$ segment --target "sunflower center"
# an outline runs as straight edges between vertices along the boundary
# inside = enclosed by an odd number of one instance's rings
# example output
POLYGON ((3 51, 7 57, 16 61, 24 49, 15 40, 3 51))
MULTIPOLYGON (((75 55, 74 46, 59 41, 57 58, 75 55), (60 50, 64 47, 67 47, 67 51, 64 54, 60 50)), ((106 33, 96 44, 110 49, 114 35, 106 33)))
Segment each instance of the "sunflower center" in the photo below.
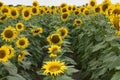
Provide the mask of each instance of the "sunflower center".
POLYGON ((8 9, 7 8, 3 8, 5 9, 2 9, 3 14, 4 13, 8 13, 8 9))
POLYGON ((20 29, 22 28, 22 25, 19 25, 17 26, 19 30, 20 29))
POLYGON ((66 8, 62 8, 62 12, 67 12, 67 9, 66 8))
POLYGON ((36 30, 33 32, 38 33, 40 32, 40 30, 36 30))
POLYGON ((25 17, 28 17, 29 15, 29 11, 25 11, 24 14, 25 17))
POLYGON ((95 7, 95 12, 100 12, 100 8, 98 6, 96 9, 95 7))
POLYGON ((59 69, 60 71, 60 66, 51 66, 49 69, 49 71, 54 72, 58 71, 59 69))
POLYGON ((0 50, 0 57, 1 59, 5 57, 6 54, 4 50, 0 50))
POLYGON ((0 2, 0 7, 3 6, 3 3, 0 2))
POLYGON ((9 38, 13 37, 13 31, 9 30, 6 30, 4 33, 5 37, 9 38))
POLYGON ((61 36, 64 36, 65 34, 65 30, 61 30, 61 36))
POLYGON ((69 14, 63 14, 62 18, 63 16, 63 19, 66 19, 68 15, 69 14))
POLYGON ((90 4, 91 6, 95 6, 95 2, 91 1, 90 4))
POLYGON ((78 15, 79 13, 79 11, 75 11, 75 15, 78 15))
POLYGON ((35 2, 34 1, 33 6, 37 6, 37 3, 35 2))
POLYGON ((61 40, 60 39, 58 35, 53 35, 55 36, 52 36, 51 40, 53 43, 57 43, 61 40))
POLYGON ((89 13, 89 11, 87 9, 85 12, 85 15, 88 15, 89 13))
POLYGON ((78 24, 80 24, 80 21, 78 20, 75 22, 78 24))
POLYGON ((25 43, 25 41, 24 40, 20 40, 19 43, 20 45, 24 45, 25 43))
POLYGON ((7 15, 5 15, 1 17, 0 20, 5 20, 7 17, 7 15))
POLYGON ((40 13, 43 14, 45 12, 42 10, 40 10, 40 13))
POLYGON ((16 16, 16 11, 13 10, 11 13, 12 16, 16 16))
POLYGON ((36 8, 33 8, 32 11, 34 13, 38 12, 37 11, 36 8))
POLYGON ((115 9, 114 11, 113 9, 113 14, 118 14, 119 16, 120 12, 120 9, 115 9))
POLYGON ((108 4, 104 4, 102 7, 102 10, 105 12, 108 7, 108 4))

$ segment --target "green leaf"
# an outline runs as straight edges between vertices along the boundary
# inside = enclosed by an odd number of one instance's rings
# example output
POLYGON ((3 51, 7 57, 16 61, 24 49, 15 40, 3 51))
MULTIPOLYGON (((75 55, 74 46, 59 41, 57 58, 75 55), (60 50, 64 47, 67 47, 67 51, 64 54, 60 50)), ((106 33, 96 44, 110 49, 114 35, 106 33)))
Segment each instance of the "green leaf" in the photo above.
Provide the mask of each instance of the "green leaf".
POLYGON ((112 80, 120 80, 120 71, 118 72, 116 72, 111 79, 112 80))
POLYGON ((64 75, 57 77, 56 80, 75 80, 70 77, 66 75, 64 75))
POLYGON ((7 76, 7 79, 10 80, 27 80, 21 76, 22 75, 17 74, 15 75, 7 76))
POLYGON ((74 66, 68 66, 67 71, 66 70, 67 75, 72 75, 74 73, 78 72, 80 70, 75 69, 74 66))

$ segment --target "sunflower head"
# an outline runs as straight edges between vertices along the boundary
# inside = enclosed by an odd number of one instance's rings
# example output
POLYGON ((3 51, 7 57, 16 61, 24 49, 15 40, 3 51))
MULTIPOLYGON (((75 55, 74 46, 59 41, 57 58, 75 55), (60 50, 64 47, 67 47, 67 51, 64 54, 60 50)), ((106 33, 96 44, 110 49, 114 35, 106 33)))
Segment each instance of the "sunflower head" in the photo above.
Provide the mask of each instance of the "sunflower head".
POLYGON ((29 20, 31 17, 31 10, 28 8, 24 8, 22 11, 22 18, 25 20, 29 20))
POLYGON ((1 22, 7 19, 8 17, 8 15, 6 14, 2 14, 4 15, 0 17, 0 20, 1 22))
POLYGON ((24 29, 24 24, 20 22, 16 24, 16 27, 17 31, 23 31, 24 29))
POLYGON ((74 25, 77 26, 83 24, 83 21, 80 19, 75 19, 74 21, 74 25))
POLYGON ((90 12, 89 11, 86 7, 84 11, 83 10, 83 15, 87 16, 87 14, 88 16, 90 12))
POLYGON ((4 62, 8 61, 9 53, 9 51, 7 47, 1 47, 0 50, 0 62, 4 62))
POLYGON ((43 33, 43 29, 40 27, 41 28, 32 29, 31 31, 33 35, 37 35, 41 33, 43 33))
POLYGON ((18 18, 19 14, 18 10, 16 9, 18 8, 11 8, 10 11, 10 16, 14 19, 18 18))
POLYGON ((61 17, 62 21, 67 21, 68 18, 70 14, 69 12, 66 12, 62 14, 61 17))
POLYGON ((94 8, 94 12, 99 13, 101 12, 101 6, 99 5, 94 8))
POLYGON ((62 37, 58 34, 53 34, 47 37, 47 41, 51 44, 59 45, 62 44, 62 37))
POLYGON ((5 5, 1 7, 1 13, 4 14, 8 14, 9 16, 10 11, 9 7, 5 5))
POLYGON ((79 8, 78 10, 77 8, 74 12, 74 14, 75 16, 80 14, 79 8))
POLYGON ((68 34, 68 29, 64 27, 62 27, 58 29, 57 30, 56 32, 60 34, 63 38, 67 36, 68 34))
POLYGON ((105 13, 106 11, 109 7, 110 5, 111 7, 111 2, 108 0, 106 1, 104 1, 101 5, 102 12, 105 13))
POLYGON ((29 43, 28 39, 26 37, 23 37, 19 38, 16 42, 17 47, 20 48, 24 49, 24 48, 28 47, 28 43, 29 43))
POLYGON ((61 3, 60 8, 63 8, 67 6, 67 4, 65 3, 61 3))
POLYGON ((24 58, 26 56, 27 52, 28 51, 25 50, 21 51, 21 52, 18 56, 18 62, 21 62, 24 58))
POLYGON ((0 1, 0 9, 4 4, 4 3, 0 1))
POLYGON ((68 7, 67 6, 62 8, 61 9, 61 13, 68 12, 68 7))
POLYGON ((38 15, 39 13, 39 7, 33 7, 35 6, 31 7, 31 11, 32 15, 38 15))
POLYGON ((56 45, 51 45, 51 47, 47 49, 49 50, 48 53, 50 53, 50 57, 54 57, 57 56, 57 52, 60 52, 60 47, 56 45))
POLYGON ((14 28, 10 26, 6 27, 8 28, 5 28, 1 34, 2 39, 6 41, 11 41, 15 39, 17 37, 18 33, 15 29, 16 28, 14 28))
POLYGON ((120 6, 116 6, 112 7, 113 9, 112 10, 112 14, 117 15, 119 15, 120 13, 120 6))
POLYGON ((96 0, 90 0, 89 5, 91 7, 95 7, 96 5, 96 0))
POLYGON ((35 0, 32 2, 32 6, 36 6, 35 7, 39 6, 39 2, 36 0, 35 0))
POLYGON ((55 61, 46 61, 44 65, 42 67, 43 71, 44 69, 44 74, 54 76, 56 76, 64 73, 67 68, 67 66, 65 66, 65 63, 58 60, 53 60, 55 61))

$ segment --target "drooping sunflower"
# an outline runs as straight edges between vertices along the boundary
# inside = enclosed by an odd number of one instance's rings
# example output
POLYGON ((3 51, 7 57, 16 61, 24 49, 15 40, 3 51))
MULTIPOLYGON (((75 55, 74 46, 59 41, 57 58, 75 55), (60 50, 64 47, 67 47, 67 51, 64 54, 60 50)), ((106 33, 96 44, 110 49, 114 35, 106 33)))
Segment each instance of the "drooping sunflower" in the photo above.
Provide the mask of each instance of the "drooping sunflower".
POLYGON ((60 34, 63 38, 67 36, 68 34, 68 29, 64 27, 62 27, 58 29, 57 30, 56 32, 60 34))
POLYGON ((18 10, 16 9, 18 8, 13 8, 13 6, 10 10, 10 16, 14 19, 18 18, 19 14, 18 10))
POLYGON ((31 11, 32 15, 38 15, 39 13, 39 7, 33 7, 35 6, 31 7, 31 11))
POLYGON ((39 6, 39 2, 36 0, 35 0, 32 2, 32 6, 38 7, 39 6))
POLYGON ((62 37, 58 34, 53 34, 47 37, 47 41, 51 44, 58 45, 62 44, 62 37))
POLYGON ((41 33, 43 33, 43 29, 40 27, 41 28, 32 29, 31 31, 33 35, 37 35, 41 33))
POLYGON ((16 24, 16 27, 17 31, 23 31, 24 29, 24 24, 20 22, 16 24))
POLYGON ((74 21, 74 25, 77 26, 83 24, 83 21, 80 19, 75 19, 74 21))
POLYGON ((16 42, 17 47, 20 48, 24 49, 24 48, 28 47, 28 43, 29 43, 28 39, 26 37, 23 37, 19 38, 16 42))
POLYGON ((0 46, 9 50, 8 55, 9 55, 8 57, 10 60, 13 56, 14 58, 15 51, 13 47, 11 46, 13 45, 2 45, 4 46, 0 46))
POLYGON ((67 21, 68 18, 70 14, 69 12, 66 12, 62 14, 61 17, 62 21, 65 21, 63 22, 67 21))
POLYGON ((8 61, 9 53, 9 52, 8 48, 4 47, 1 47, 0 50, 0 62, 4 62, 8 61))
POLYGON ((1 22, 7 19, 8 17, 8 15, 6 14, 2 14, 4 15, 0 17, 0 22, 1 22))
POLYGON ((25 50, 21 51, 21 52, 18 56, 18 62, 21 62, 24 58, 26 56, 27 52, 28 51, 25 50))
POLYGON ((8 26, 9 27, 5 28, 1 34, 2 39, 9 42, 10 41, 15 40, 13 39, 17 39, 16 38, 18 34, 18 33, 15 29, 14 27, 8 26))
POLYGON ((31 12, 30 8, 24 8, 22 11, 22 18, 25 20, 29 20, 31 17, 31 12))
POLYGON ((42 67, 43 71, 44 69, 44 74, 54 76, 60 75, 60 74, 64 73, 67 68, 67 66, 65 66, 65 63, 58 60, 55 60, 51 61, 46 61, 44 65, 42 67))
POLYGON ((51 45, 51 47, 47 49, 49 50, 48 53, 50 53, 50 57, 54 57, 57 56, 57 52, 60 52, 61 51, 59 46, 55 45, 51 45))

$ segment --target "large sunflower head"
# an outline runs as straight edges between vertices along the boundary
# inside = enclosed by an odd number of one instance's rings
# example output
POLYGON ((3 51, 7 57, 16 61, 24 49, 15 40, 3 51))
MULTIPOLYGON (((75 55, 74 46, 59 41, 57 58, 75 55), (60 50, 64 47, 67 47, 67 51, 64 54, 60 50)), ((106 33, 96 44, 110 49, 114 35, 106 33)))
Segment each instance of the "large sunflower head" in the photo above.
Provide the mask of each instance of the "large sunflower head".
POLYGON ((61 17, 62 21, 67 21, 68 18, 70 14, 69 12, 66 12, 62 14, 61 17))
POLYGON ((0 22, 1 22, 7 19, 8 17, 8 15, 6 14, 2 14, 4 15, 0 17, 0 22))
POLYGON ((31 17, 31 10, 28 8, 24 8, 22 11, 22 18, 25 20, 29 20, 31 17))
POLYGON ((24 58, 26 56, 27 52, 28 51, 25 50, 21 51, 21 52, 18 56, 18 62, 21 62, 24 58))
POLYGON ((56 45, 51 45, 51 47, 47 49, 49 50, 48 53, 50 53, 50 57, 54 57, 57 56, 57 52, 60 52, 60 47, 56 45))
POLYGON ((62 37, 58 34, 53 34, 47 37, 47 41, 51 44, 59 45, 62 44, 62 37))
POLYGON ((13 8, 13 6, 10 10, 10 15, 13 19, 18 18, 19 14, 18 10, 16 9, 18 8, 13 8))
POLYGON ((41 33, 43 33, 43 29, 41 28, 35 28, 37 29, 32 29, 31 31, 33 35, 37 35, 41 33))
POLYGON ((33 7, 35 6, 31 7, 31 11, 32 15, 38 15, 39 13, 39 7, 33 7))
POLYGON ((8 57, 9 59, 13 57, 14 57, 15 50, 14 49, 12 46, 13 45, 4 45, 1 47, 8 49, 9 50, 8 54, 9 56, 8 57))
POLYGON ((0 50, 0 62, 4 62, 8 61, 9 53, 9 52, 8 48, 4 47, 1 47, 0 50))
POLYGON ((80 19, 75 19, 74 21, 74 25, 77 26, 83 24, 83 21, 80 19))
POLYGON ((24 48, 28 47, 28 43, 29 43, 28 39, 26 37, 23 37, 19 38, 16 42, 17 47, 20 48, 24 49, 24 48))
POLYGON ((16 28, 14 28, 10 26, 6 27, 8 28, 5 28, 1 34, 2 39, 6 41, 11 41, 15 39, 17 37, 18 33, 15 29, 16 28))
POLYGON ((46 61, 44 65, 43 64, 42 69, 44 69, 44 74, 51 75, 52 76, 56 76, 61 74, 64 73, 67 68, 67 66, 65 66, 65 63, 58 60, 53 60, 55 61, 46 61))
POLYGON ((21 31, 24 30, 24 24, 20 22, 16 24, 16 27, 17 31, 21 31))
POLYGON ((62 28, 57 29, 57 33, 59 33, 63 38, 67 36, 68 34, 68 29, 64 27, 60 27, 62 28))

